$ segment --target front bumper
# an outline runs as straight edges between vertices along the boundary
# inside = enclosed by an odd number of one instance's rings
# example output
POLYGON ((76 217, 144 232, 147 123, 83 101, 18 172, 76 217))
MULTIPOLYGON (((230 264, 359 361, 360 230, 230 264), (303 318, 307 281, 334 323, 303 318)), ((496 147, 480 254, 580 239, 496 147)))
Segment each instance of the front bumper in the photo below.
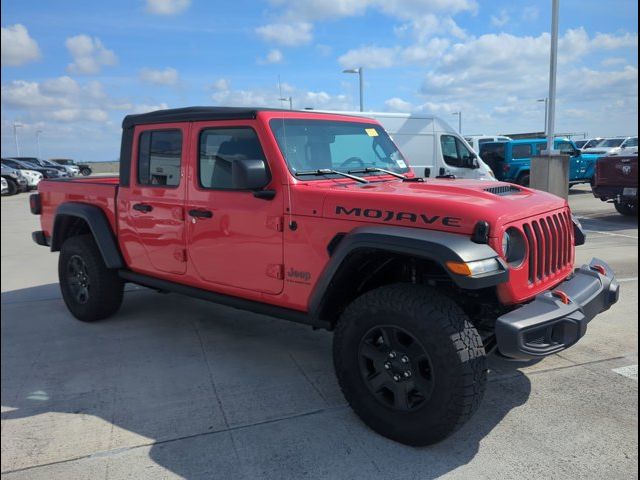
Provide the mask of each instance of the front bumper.
POLYGON ((516 359, 534 359, 560 352, 576 343, 585 333, 589 322, 598 314, 610 308, 619 299, 619 285, 611 268, 605 262, 594 258, 589 265, 585 265, 575 270, 573 276, 552 290, 541 293, 531 302, 522 307, 500 317, 496 320, 495 331, 498 351, 504 356, 516 359))

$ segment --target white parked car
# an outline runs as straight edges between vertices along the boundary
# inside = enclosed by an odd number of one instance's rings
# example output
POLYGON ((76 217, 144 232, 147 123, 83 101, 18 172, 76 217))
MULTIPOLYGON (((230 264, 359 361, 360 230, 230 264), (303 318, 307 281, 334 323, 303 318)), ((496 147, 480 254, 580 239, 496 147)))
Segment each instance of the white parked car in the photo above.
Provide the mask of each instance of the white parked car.
POLYGON ((576 140, 574 140, 574 143, 577 148, 582 151, 586 150, 587 148, 591 148, 595 147, 604 140, 606 140, 602 137, 595 137, 595 138, 576 140))
POLYGON ((630 137, 625 140, 619 147, 612 149, 609 153, 610 156, 617 155, 633 155, 638 153, 638 136, 634 137, 630 137))
POLYGON ((471 135, 464 137, 465 139, 473 149, 475 152, 479 152, 482 144, 493 142, 511 141, 512 139, 510 137, 497 135, 496 136, 486 135, 471 135))
POLYGON ((615 137, 607 138, 602 141, 595 147, 589 148, 583 150, 584 153, 606 155, 620 150, 626 148, 627 144, 629 147, 633 143, 633 139, 635 139, 635 146, 637 150, 637 136, 635 137, 615 137))
POLYGON ((0 177, 1 179, 1 194, 3 195, 7 195, 9 192, 8 184, 7 180, 3 177, 0 177))

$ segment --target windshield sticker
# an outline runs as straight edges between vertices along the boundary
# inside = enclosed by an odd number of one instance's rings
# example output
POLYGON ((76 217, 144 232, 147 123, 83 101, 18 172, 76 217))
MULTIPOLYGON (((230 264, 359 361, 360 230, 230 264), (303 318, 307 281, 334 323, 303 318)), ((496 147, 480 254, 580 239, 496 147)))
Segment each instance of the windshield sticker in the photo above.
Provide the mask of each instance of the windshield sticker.
POLYGON ((376 129, 372 128, 366 128, 365 131, 369 137, 374 137, 378 136, 378 133, 376 129))
POLYGON ((396 161, 397 165, 401 168, 406 168, 407 166, 403 159, 397 159, 396 161))

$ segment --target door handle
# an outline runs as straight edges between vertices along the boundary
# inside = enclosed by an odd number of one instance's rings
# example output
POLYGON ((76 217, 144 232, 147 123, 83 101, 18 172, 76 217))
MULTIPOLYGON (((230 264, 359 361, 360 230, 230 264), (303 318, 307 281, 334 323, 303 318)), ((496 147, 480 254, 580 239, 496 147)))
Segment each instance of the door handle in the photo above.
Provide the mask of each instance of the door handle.
POLYGON ((133 209, 142 212, 147 213, 153 210, 153 208, 151 205, 142 203, 138 203, 133 205, 133 209))
POLYGON ((193 217, 200 218, 209 218, 213 217, 213 213, 208 210, 192 209, 188 211, 188 214, 193 217))

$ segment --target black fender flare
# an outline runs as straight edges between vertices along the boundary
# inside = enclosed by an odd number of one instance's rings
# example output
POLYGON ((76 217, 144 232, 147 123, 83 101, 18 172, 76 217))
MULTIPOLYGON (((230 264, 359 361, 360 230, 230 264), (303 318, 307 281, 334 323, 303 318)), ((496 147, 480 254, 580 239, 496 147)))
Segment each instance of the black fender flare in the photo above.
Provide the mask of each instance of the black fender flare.
POLYGON ((497 252, 488 245, 472 242, 471 236, 431 230, 392 226, 369 226, 356 228, 336 241, 332 241, 331 257, 315 285, 309 300, 309 314, 319 321, 328 290, 335 275, 347 257, 355 251, 361 249, 375 249, 430 260, 439 264, 447 272, 454 283, 460 288, 472 290, 491 287, 508 281, 509 273, 507 265, 497 252), (447 261, 462 262, 470 262, 494 258, 500 263, 500 271, 480 276, 469 277, 452 273, 445 265, 447 261))
POLYGON ((117 269, 124 268, 125 265, 114 234, 105 214, 98 206, 76 202, 65 202, 58 206, 55 215, 51 241, 51 251, 59 251, 65 239, 64 233, 69 217, 79 218, 85 221, 88 226, 101 253, 106 266, 111 269, 117 269))

